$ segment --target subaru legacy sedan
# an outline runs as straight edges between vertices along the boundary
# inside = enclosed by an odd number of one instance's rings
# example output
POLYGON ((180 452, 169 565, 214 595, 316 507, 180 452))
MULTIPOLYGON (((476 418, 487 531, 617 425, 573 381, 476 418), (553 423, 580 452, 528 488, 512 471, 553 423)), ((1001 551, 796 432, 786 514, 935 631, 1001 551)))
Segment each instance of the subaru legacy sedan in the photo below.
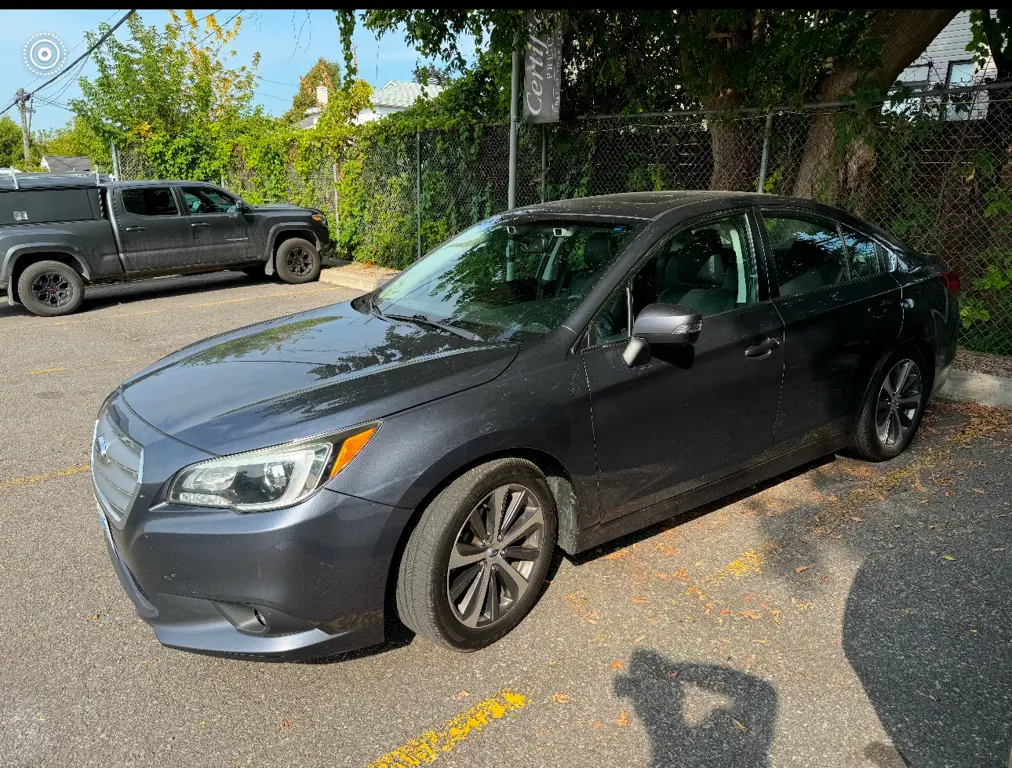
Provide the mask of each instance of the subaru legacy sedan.
POLYGON ((447 241, 382 288, 349 301, 235 330, 183 348, 127 380, 108 397, 98 416, 92 450, 93 481, 108 553, 125 590, 163 645, 195 652, 268 660, 316 658, 381 642, 394 616, 413 631, 453 650, 468 651, 489 645, 517 626, 539 598, 554 551, 578 553, 844 448, 869 461, 889 460, 911 443, 929 397, 941 386, 955 354, 958 278, 936 257, 913 250, 881 230, 834 208, 793 198, 723 192, 660 192, 611 195, 537 205, 487 219, 447 241))

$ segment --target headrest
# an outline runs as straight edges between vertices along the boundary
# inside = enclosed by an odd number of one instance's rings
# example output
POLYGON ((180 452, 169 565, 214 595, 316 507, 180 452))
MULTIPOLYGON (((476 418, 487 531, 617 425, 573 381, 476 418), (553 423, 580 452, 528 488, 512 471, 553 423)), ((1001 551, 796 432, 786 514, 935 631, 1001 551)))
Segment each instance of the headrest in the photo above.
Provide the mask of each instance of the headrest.
POLYGON ((585 264, 589 267, 599 266, 610 260, 611 254, 611 234, 604 232, 598 232, 590 236, 585 244, 583 252, 585 264))

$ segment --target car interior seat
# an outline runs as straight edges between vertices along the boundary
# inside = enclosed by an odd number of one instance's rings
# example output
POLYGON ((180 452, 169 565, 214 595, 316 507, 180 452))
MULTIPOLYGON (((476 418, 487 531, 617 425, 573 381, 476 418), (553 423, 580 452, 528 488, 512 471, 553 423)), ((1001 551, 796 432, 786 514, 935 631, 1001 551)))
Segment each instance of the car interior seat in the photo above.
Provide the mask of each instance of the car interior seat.
MULTIPOLYGON (((584 268, 574 274, 566 289, 567 295, 571 297, 583 297, 589 292, 600 276, 602 267, 608 264, 611 258, 612 235, 607 232, 596 232, 589 237, 584 245, 583 254, 584 268)), ((556 297, 562 292, 562 286, 567 282, 564 275, 557 286, 556 297)))
POLYGON ((736 304, 738 281, 738 270, 736 257, 733 250, 723 245, 717 231, 707 228, 694 231, 688 244, 672 254, 665 264, 661 291, 657 299, 662 303, 679 304, 708 315, 716 314, 733 308, 736 304))

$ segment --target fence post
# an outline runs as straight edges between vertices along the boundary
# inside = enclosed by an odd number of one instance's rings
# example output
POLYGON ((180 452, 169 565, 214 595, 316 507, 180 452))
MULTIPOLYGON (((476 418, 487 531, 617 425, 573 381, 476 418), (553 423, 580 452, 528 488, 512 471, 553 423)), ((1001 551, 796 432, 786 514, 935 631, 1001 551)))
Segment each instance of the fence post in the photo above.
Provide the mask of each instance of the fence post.
POLYGON ((762 193, 766 179, 773 117, 773 112, 771 111, 766 116, 760 172, 757 189, 757 193, 762 193))
POLYGON ((416 221, 417 243, 417 259, 421 259, 422 255, 421 211, 421 153, 420 130, 416 130, 416 221))
POLYGON ((341 209, 338 204, 337 189, 337 163, 334 163, 334 231, 332 235, 336 244, 337 240, 337 234, 341 228, 341 209))
POLYGON ((508 209, 512 210, 516 204, 517 168, 517 146, 518 112, 517 106, 519 86, 520 58, 520 51, 514 50, 512 56, 512 66, 510 100, 511 98, 510 111, 509 162, 508 191, 508 209))
POLYGON ((111 142, 111 149, 113 168, 113 173, 116 181, 121 181, 118 151, 115 142, 111 142))
POLYGON ((541 126, 542 150, 541 157, 541 202, 544 203, 546 198, 546 177, 547 145, 547 129, 546 124, 542 123, 541 126))

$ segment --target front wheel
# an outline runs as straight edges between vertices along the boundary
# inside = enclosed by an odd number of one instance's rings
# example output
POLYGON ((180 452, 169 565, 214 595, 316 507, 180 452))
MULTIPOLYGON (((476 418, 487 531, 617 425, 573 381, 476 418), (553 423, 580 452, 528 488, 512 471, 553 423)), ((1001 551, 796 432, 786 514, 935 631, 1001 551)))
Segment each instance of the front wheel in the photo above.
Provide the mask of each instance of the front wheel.
POLYGON ((400 563, 397 584, 397 609, 402 622, 416 633, 450 649, 469 652, 488 646, 517 626, 537 601, 553 554, 557 528, 556 505, 543 475, 532 462, 516 458, 505 458, 485 463, 463 474, 433 499, 412 533, 400 563))
POLYGON ((277 251, 275 263, 276 273, 284 282, 292 284, 299 284, 313 281, 318 279, 322 264, 320 254, 314 245, 308 241, 300 238, 294 238, 283 241, 277 251))
POLYGON ((888 460, 900 454, 909 444, 915 434, 921 419, 930 393, 923 356, 915 348, 906 348, 894 353, 874 378, 866 396, 855 429, 852 444, 853 452, 861 458, 872 461, 888 460))
POLYGON ((29 265, 20 276, 18 283, 19 298, 24 307, 34 314, 42 316, 57 316, 69 314, 77 310, 83 301, 84 291, 84 282, 80 275, 70 266, 61 262, 46 260, 29 265))

